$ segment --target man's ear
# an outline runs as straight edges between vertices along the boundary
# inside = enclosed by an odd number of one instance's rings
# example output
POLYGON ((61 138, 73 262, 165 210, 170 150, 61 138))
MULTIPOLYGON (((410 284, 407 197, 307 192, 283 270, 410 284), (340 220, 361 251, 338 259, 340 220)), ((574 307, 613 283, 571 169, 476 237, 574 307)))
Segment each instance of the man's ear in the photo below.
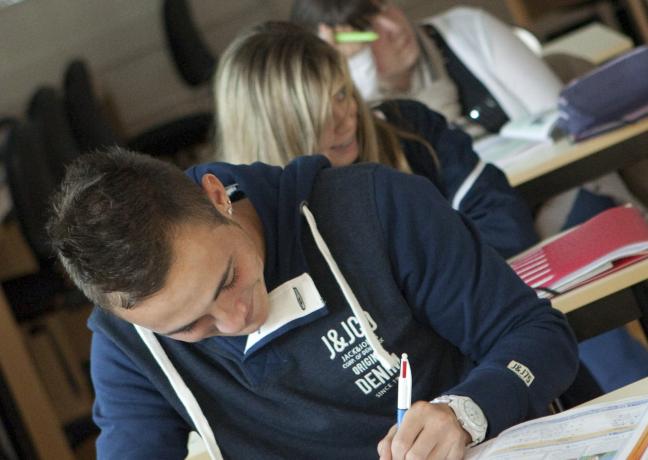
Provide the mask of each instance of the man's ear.
POLYGON ((212 203, 222 214, 227 216, 228 211, 231 207, 231 203, 224 186, 220 180, 214 175, 210 173, 202 175, 201 185, 208 198, 212 203))

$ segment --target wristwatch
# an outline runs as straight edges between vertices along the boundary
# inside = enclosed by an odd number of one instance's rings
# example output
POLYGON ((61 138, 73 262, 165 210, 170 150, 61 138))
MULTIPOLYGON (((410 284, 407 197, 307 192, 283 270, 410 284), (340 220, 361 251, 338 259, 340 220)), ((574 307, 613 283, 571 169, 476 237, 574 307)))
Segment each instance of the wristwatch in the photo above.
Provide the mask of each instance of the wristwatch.
POLYGON ((472 442, 467 447, 473 446, 484 440, 488 425, 488 423, 481 409, 471 398, 465 396, 443 395, 431 401, 431 403, 445 403, 452 409, 459 422, 464 430, 469 433, 472 438, 472 442))

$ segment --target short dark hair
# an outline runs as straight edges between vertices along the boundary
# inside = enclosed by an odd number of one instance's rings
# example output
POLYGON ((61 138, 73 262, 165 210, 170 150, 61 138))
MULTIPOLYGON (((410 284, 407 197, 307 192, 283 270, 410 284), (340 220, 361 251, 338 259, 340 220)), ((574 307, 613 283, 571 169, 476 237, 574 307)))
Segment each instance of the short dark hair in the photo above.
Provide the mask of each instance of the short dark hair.
POLYGON ((91 301, 106 309, 117 307, 130 308, 137 302, 157 292, 164 286, 172 260, 172 237, 181 225, 191 222, 202 222, 214 224, 227 223, 227 219, 216 209, 199 186, 192 181, 177 167, 169 163, 117 147, 113 147, 105 151, 82 155, 69 166, 59 191, 52 200, 52 215, 47 225, 48 232, 53 249, 73 281, 91 301))
POLYGON ((332 26, 344 24, 349 25, 358 30, 364 30, 370 28, 370 18, 380 12, 382 2, 377 0, 294 0, 292 6, 290 16, 291 21, 304 27, 313 32, 317 32, 318 23, 322 23, 332 26))

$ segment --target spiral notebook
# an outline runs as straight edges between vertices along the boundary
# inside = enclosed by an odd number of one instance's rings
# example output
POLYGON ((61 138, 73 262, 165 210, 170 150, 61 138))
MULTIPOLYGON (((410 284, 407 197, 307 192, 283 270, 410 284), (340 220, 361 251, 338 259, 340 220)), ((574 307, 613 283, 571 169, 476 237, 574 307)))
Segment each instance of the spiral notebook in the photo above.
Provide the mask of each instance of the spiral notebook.
POLYGON ((537 290, 540 297, 551 297, 603 276, 631 264, 648 257, 648 224, 637 208, 628 205, 608 209, 582 224, 556 238, 549 240, 530 250, 509 260, 510 265, 526 284, 537 290))

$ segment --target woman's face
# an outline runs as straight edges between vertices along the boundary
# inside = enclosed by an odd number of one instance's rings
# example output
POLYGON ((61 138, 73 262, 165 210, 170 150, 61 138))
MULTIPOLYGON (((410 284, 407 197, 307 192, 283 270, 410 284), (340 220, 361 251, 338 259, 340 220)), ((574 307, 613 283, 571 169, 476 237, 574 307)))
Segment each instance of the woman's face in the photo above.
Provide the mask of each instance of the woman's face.
POLYGON ((325 124, 320 141, 318 152, 326 156, 333 166, 342 166, 349 165, 355 162, 359 155, 359 149, 357 137, 357 104, 353 96, 350 83, 341 80, 334 88, 331 98, 331 115, 325 124))

